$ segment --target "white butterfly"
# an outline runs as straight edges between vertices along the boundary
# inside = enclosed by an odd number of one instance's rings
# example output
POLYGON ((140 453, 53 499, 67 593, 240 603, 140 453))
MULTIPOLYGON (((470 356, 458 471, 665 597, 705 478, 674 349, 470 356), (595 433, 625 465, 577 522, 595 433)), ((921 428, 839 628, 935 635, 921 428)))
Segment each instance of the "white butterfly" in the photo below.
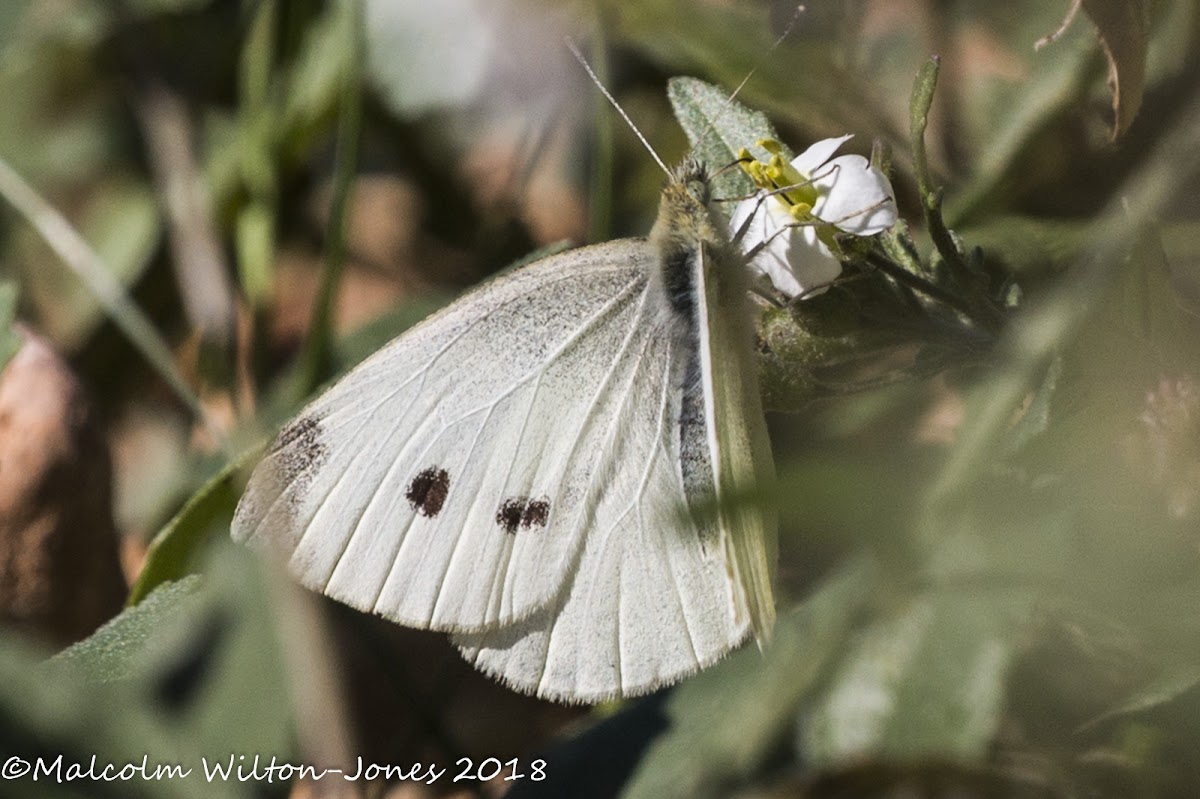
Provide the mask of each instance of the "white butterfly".
POLYGON ((753 633, 762 644, 774 625, 775 518, 744 496, 774 477, 756 377, 744 260, 725 235, 727 224, 711 205, 705 170, 690 161, 674 172, 662 196, 659 218, 649 238, 620 240, 560 254, 508 273, 478 288, 376 352, 288 424, 251 478, 233 521, 234 538, 279 549, 303 584, 352 606, 415 627, 446 631, 474 665, 517 689, 560 701, 592 701, 647 692, 715 662, 753 633))

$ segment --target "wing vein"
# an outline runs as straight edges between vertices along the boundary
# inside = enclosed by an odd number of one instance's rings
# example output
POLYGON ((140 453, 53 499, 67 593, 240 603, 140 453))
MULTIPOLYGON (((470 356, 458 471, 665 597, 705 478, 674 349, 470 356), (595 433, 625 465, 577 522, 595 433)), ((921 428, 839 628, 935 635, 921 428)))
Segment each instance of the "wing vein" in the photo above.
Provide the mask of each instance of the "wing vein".
MULTIPOLYGON (((653 448, 640 477, 640 492, 616 517, 613 523, 594 536, 598 541, 589 540, 584 546, 602 548, 607 547, 614 532, 637 505, 647 484, 646 478, 653 465, 655 449, 653 448)), ((607 443, 611 443, 620 428, 619 422, 625 417, 625 412, 634 393, 634 388, 640 368, 644 368, 646 361, 645 353, 654 341, 654 333, 646 336, 640 356, 636 361, 637 367, 633 371, 621 399, 618 411, 613 414, 609 426, 607 443)), ((544 681, 558 626, 552 622, 548 635, 546 655, 541 665, 541 672, 538 677, 539 690, 544 681)), ((579 599, 590 607, 592 593, 597 587, 593 585, 587 588, 587 596, 579 599)), ((664 402, 667 401, 671 387, 669 378, 663 388, 664 402)), ((664 423, 660 418, 658 434, 660 439, 663 433, 664 423)), ((596 469, 596 474, 603 474, 607 465, 602 465, 596 469)), ((603 452, 613 452, 612 446, 605 446, 603 452)), ((591 502, 583 502, 584 507, 590 506, 591 502)), ((617 652, 618 661, 621 657, 619 647, 617 652)), ((670 360, 669 356, 666 360, 669 370, 670 360)), ((595 485, 590 487, 595 491, 595 485)), ((619 646, 619 631, 617 642, 619 646)), ((618 600, 618 612, 620 608, 618 600)))
MULTIPOLYGON (((616 295, 606 301, 581 322, 563 342, 542 359, 540 368, 532 370, 489 402, 471 409, 448 421, 442 420, 442 431, 468 420, 473 415, 484 411, 485 419, 477 429, 468 452, 468 460, 473 455, 494 412, 501 403, 533 380, 540 381, 548 365, 558 358, 565 349, 596 328, 613 309, 626 301, 632 292, 638 288, 638 281, 632 281, 616 295)), ((392 483, 396 472, 406 461, 406 447, 402 447, 388 468, 372 488, 367 502, 355 520, 353 529, 344 540, 325 585, 331 582, 352 543, 359 534, 362 521, 379 500, 384 487, 392 483)), ((396 571, 403 559, 402 554, 412 537, 407 534, 414 519, 410 519, 403 535, 399 537, 392 555, 392 564, 377 590, 371 606, 377 610, 381 596, 395 576, 396 571)), ((446 560, 441 579, 454 567, 464 536, 460 534, 456 536, 450 558, 446 560)), ((471 518, 481 499, 477 493, 465 518, 471 518)), ((444 592, 440 592, 430 615, 435 615, 444 592)), ((448 350, 448 344, 435 356, 441 358, 448 350)), ((432 362, 421 371, 427 374, 432 366, 432 362)), ((433 444, 432 440, 423 450, 427 453, 433 444)), ((467 331, 463 331, 454 340, 459 340, 467 331)), ((377 403, 376 412, 383 403, 377 403)), ((536 396, 530 398, 531 406, 536 396)), ((409 441, 416 437, 409 435, 409 441)), ((361 451, 356 457, 362 457, 361 451)))
MULTIPOLYGON (((542 360, 540 368, 532 371, 496 398, 487 407, 487 418, 477 431, 469 452, 469 456, 474 454, 486 426, 497 406, 531 381, 535 383, 526 412, 526 421, 536 402, 538 389, 549 365, 573 344, 592 331, 609 315, 614 308, 625 302, 637 283, 632 282, 588 317, 557 347, 542 360)), ((442 580, 452 570, 459 555, 464 537, 460 534, 455 538, 450 557, 442 574, 442 580)), ((506 549, 507 556, 504 565, 496 570, 497 575, 503 569, 506 585, 512 572, 507 568, 511 562, 512 545, 506 549)), ((471 510, 466 514, 468 519, 473 515, 480 502, 481 494, 477 493, 473 498, 471 510)), ((440 591, 431 614, 436 615, 445 593, 440 591)), ((384 582, 385 587, 400 560, 398 551, 391 570, 384 582)), ((450 424, 456 424, 485 406, 481 406, 454 420, 450 424)), ((511 476, 515 457, 509 463, 505 484, 511 476)), ((525 427, 523 423, 521 436, 523 439, 525 427)), ((518 438, 517 448, 521 444, 518 438)))

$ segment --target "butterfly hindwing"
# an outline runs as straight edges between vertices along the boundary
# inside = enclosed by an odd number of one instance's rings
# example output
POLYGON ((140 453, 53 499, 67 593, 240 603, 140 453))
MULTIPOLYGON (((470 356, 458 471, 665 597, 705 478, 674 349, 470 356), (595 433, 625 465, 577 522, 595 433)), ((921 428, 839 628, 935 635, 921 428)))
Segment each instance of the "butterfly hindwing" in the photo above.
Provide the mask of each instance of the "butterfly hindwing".
POLYGON ((744 270, 729 267, 730 256, 722 250, 722 242, 704 243, 698 249, 698 320, 701 388, 704 398, 706 436, 716 490, 717 524, 733 581, 739 588, 734 597, 739 616, 748 618, 760 643, 768 640, 775 621, 774 572, 777 557, 776 522, 772 511, 754 494, 768 490, 774 484, 774 468, 750 344, 752 332, 747 323, 749 313, 744 270))
POLYGON ((629 386, 620 437, 610 449, 611 479, 596 505, 595 522, 585 540, 580 560, 556 601, 526 621, 505 628, 454 637, 468 659, 516 688, 550 698, 585 702, 643 693, 714 662, 743 640, 750 630, 746 619, 735 619, 735 592, 721 548, 704 548, 703 541, 717 541, 716 531, 701 529, 689 515, 680 456, 680 370, 692 349, 674 341, 658 341, 661 350, 645 354, 635 382, 629 386))

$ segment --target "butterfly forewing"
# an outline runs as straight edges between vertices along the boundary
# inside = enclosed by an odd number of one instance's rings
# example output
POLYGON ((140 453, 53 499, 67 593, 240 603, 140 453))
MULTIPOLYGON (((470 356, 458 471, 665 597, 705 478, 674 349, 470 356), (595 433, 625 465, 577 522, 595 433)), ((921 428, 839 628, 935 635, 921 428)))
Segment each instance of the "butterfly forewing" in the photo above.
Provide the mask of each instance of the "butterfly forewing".
POLYGON ((638 320, 645 314, 650 248, 625 243, 619 259, 606 244, 552 258, 490 283, 388 345, 314 402, 282 432, 275 448, 254 473, 235 520, 234 537, 266 540, 284 552, 294 573, 307 585, 355 607, 378 612, 409 625, 469 631, 511 622, 546 604, 559 591, 589 524, 587 496, 596 491, 603 445, 621 418, 610 411, 614 386, 628 381, 638 366, 635 346, 614 348, 635 332, 644 338, 652 331, 638 320))

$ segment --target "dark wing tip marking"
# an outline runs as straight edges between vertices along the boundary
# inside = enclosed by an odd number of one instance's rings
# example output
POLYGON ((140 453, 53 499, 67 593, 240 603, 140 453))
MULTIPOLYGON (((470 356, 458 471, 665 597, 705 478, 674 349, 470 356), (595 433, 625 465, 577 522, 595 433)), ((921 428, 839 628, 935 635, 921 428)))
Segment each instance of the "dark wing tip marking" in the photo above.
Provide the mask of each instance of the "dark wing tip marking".
POLYGON ((271 449, 271 453, 276 456, 279 471, 285 482, 290 484, 312 473, 325 462, 329 453, 322 437, 322 431, 319 418, 310 416, 302 416, 292 421, 282 429, 271 449))
POLYGON ((299 441, 309 441, 319 434, 320 427, 318 418, 310 416, 302 416, 295 419, 282 428, 273 447, 273 452, 286 448, 299 441))
POLYGON ((504 500, 499 507, 496 514, 496 522, 509 534, 515 534, 518 529, 529 529, 535 526, 540 527, 545 527, 548 520, 550 508, 550 500, 545 496, 532 500, 527 497, 510 497, 504 500))
POLYGON ((427 517, 435 517, 442 509, 447 498, 450 482, 450 476, 446 470, 435 466, 423 470, 413 478, 408 487, 405 496, 414 509, 419 513, 427 517))

